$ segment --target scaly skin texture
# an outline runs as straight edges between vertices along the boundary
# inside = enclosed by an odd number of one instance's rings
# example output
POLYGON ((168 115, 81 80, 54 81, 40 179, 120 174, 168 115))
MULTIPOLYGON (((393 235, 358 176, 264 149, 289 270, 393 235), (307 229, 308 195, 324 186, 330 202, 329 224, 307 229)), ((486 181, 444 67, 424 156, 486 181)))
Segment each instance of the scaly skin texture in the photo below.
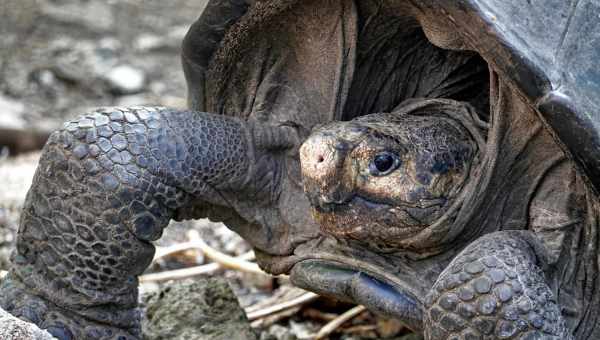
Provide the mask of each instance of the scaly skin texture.
POLYGON ((45 148, 23 211, 17 242, 17 249, 13 256, 14 268, 0 290, 0 305, 13 314, 36 323, 61 339, 133 339, 139 337, 139 317, 135 308, 137 303, 137 278, 152 261, 154 248, 150 242, 159 238, 170 219, 195 215, 195 207, 228 206, 221 193, 233 189, 257 194, 249 183, 254 177, 254 133, 276 145, 277 135, 234 118, 195 112, 184 112, 162 108, 140 107, 103 109, 65 124, 64 128, 52 134, 45 148))
POLYGON ((532 234, 525 232, 497 232, 482 237, 470 245, 456 257, 439 277, 427 299, 427 312, 424 319, 426 339, 452 339, 456 340, 485 339, 572 339, 556 299, 546 280, 545 274, 540 266, 533 243, 537 242, 532 234))

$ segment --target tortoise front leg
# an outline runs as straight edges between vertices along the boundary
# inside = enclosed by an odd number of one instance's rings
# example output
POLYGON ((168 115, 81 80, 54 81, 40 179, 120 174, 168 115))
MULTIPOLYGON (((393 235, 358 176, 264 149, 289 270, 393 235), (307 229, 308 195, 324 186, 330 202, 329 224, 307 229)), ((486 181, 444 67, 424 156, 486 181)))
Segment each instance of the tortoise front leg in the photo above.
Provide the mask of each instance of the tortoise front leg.
POLYGON ((229 207, 222 193, 255 190, 256 161, 262 144, 286 144, 282 135, 294 136, 289 132, 278 134, 277 129, 253 124, 225 116, 160 108, 139 107, 128 109, 107 109, 98 111, 66 124, 63 129, 52 134, 44 150, 23 210, 11 272, 0 288, 0 306, 19 317, 34 322, 60 339, 136 339, 140 337, 139 317, 137 309, 137 278, 151 262, 155 249, 150 242, 159 238, 169 221, 183 211, 189 213, 196 204, 229 207))
POLYGON ((533 236, 527 232, 514 232, 504 231, 483 236, 459 254, 437 280, 427 298, 427 309, 424 322, 425 330, 425 338, 430 340, 443 339, 469 340, 476 339, 572 339, 552 292, 540 267, 533 236))

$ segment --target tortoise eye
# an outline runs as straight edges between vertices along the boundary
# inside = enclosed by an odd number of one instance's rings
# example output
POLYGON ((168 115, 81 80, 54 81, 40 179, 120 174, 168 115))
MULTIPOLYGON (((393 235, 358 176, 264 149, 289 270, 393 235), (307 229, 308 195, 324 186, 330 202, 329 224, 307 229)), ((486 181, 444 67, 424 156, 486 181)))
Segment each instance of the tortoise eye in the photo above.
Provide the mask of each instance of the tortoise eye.
POLYGON ((395 154, 390 152, 385 151, 380 153, 375 156, 369 166, 369 170, 371 175, 378 176, 384 176, 390 173, 396 169, 401 165, 401 161, 399 157, 395 154))

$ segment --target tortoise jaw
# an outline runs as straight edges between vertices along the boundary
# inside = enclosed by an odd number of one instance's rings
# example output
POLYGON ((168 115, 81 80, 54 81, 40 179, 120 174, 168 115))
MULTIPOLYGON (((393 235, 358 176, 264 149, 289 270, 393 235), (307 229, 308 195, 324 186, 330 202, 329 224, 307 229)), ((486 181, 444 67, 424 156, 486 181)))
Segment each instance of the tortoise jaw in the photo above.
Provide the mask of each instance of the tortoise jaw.
POLYGON ((416 297, 380 275, 369 272, 341 262, 313 258, 299 261, 291 268, 290 277, 294 285, 323 295, 363 305, 375 313, 400 320, 408 327, 415 331, 420 331, 422 327, 423 313, 422 302, 416 297))
POLYGON ((415 331, 421 331, 425 297, 424 293, 431 287, 422 280, 418 281, 424 285, 419 287, 409 282, 404 282, 403 275, 395 275, 391 269, 363 259, 337 251, 335 246, 331 249, 331 242, 336 243, 334 239, 327 237, 318 237, 295 247, 293 254, 289 255, 275 255, 255 249, 256 259, 262 269, 275 275, 284 274, 289 274, 291 280, 294 285, 319 294, 363 305, 375 313, 400 320, 408 327, 415 331))
POLYGON ((397 275, 392 268, 386 268, 384 264, 348 254, 342 249, 335 239, 325 236, 321 236, 305 242, 296 246, 292 255, 275 255, 255 249, 256 259, 262 269, 273 274, 289 274, 291 280, 294 285, 322 295, 363 305, 375 313, 400 320, 408 327, 415 331, 421 331, 424 306, 424 294, 430 287, 421 280, 422 286, 405 280, 403 268, 397 275))

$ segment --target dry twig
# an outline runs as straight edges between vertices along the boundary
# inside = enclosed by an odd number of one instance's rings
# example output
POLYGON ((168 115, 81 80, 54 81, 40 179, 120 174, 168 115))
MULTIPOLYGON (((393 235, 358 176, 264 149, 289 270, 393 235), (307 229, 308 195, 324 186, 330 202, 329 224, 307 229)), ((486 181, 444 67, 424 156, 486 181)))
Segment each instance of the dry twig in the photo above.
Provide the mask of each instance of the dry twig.
POLYGON ((315 339, 322 339, 328 336, 343 324, 367 310, 365 306, 357 306, 341 314, 339 317, 323 326, 319 331, 315 337, 315 339))
POLYGON ((322 311, 314 308, 308 308, 303 311, 303 317, 310 319, 317 320, 323 322, 329 322, 333 320, 339 316, 338 314, 325 312, 322 311))
POLYGON ((198 249, 200 249, 206 257, 226 268, 240 271, 265 275, 269 275, 259 268, 257 264, 225 254, 211 247, 201 239, 197 231, 191 229, 188 234, 189 239, 197 245, 198 249))
POLYGON ((268 316, 272 314, 292 308, 301 305, 308 303, 315 300, 319 297, 316 293, 308 292, 294 299, 258 310, 247 313, 247 318, 251 321, 268 316))
MULTIPOLYGON (((141 283, 148 282, 158 282, 171 280, 184 279, 201 275, 209 275, 225 268, 219 263, 212 263, 204 265, 180 269, 148 274, 143 275, 138 278, 141 283)), ((251 263, 246 261, 254 259, 254 254, 252 251, 235 258, 237 261, 251 263)), ((267 275, 266 273, 262 272, 263 274, 267 275)))
POLYGON ((250 325, 253 328, 262 328, 264 329, 282 320, 290 318, 295 315, 299 313, 303 306, 297 306, 292 308, 284 310, 268 316, 262 317, 264 318, 257 319, 251 322, 250 325))
POLYGON ((199 246, 196 242, 192 241, 180 243, 165 247, 156 247, 156 251, 153 260, 154 262, 162 258, 181 252, 193 249, 197 250, 201 250, 199 246))
POLYGON ((188 237, 190 241, 163 248, 159 248, 155 254, 154 261, 160 258, 182 251, 193 249, 198 249, 208 258, 216 262, 199 266, 150 274, 143 275, 139 277, 139 282, 156 282, 189 278, 194 276, 212 274, 224 268, 264 275, 269 275, 260 269, 257 264, 248 261, 254 260, 254 253, 250 251, 238 257, 234 257, 223 253, 211 247, 203 241, 197 231, 192 230, 188 232, 188 237))

